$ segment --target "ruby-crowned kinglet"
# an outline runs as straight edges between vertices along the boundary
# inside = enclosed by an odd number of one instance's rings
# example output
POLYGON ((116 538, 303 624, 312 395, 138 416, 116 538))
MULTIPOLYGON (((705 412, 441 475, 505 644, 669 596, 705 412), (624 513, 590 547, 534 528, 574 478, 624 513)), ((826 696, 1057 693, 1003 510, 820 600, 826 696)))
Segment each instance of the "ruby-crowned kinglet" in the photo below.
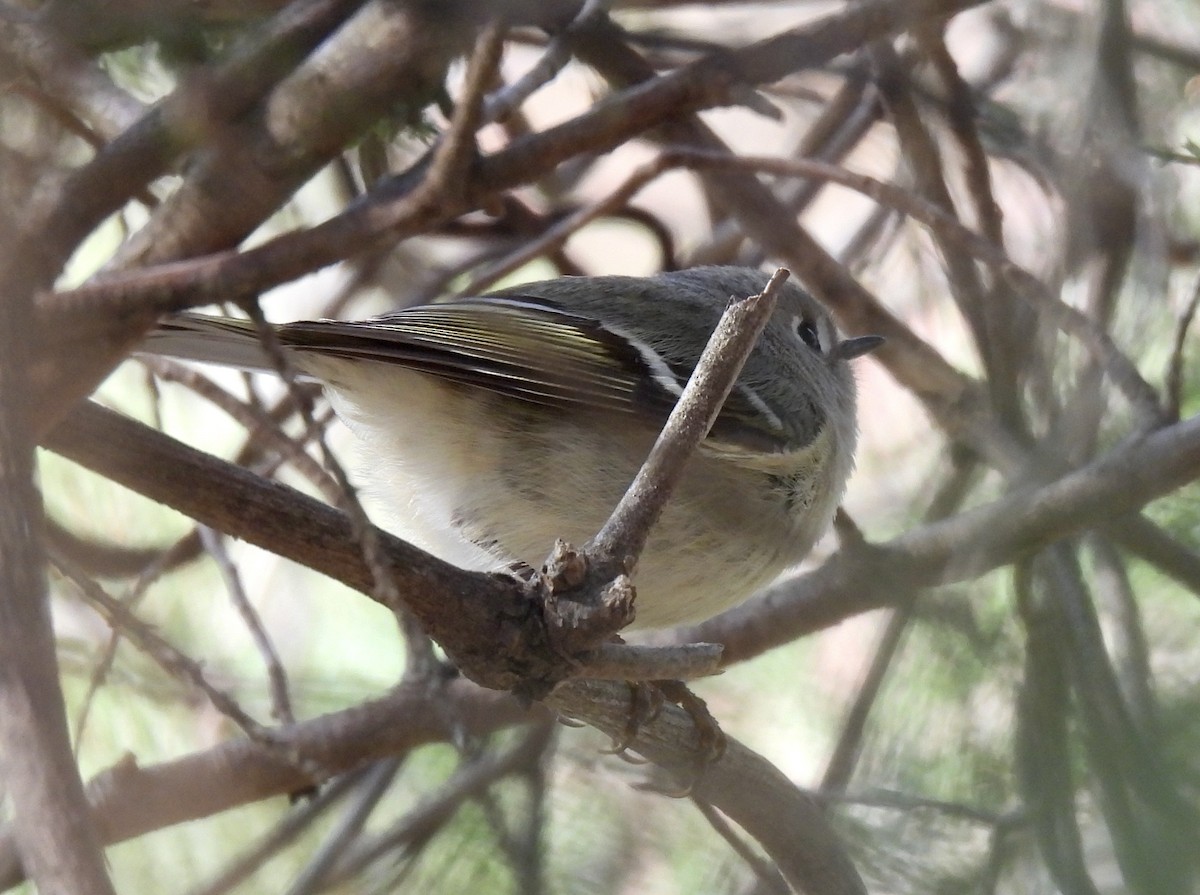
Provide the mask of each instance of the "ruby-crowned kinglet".
MULTIPOLYGON (((453 533, 484 559, 478 567, 541 563, 557 537, 580 545, 599 530, 642 464, 730 299, 761 293, 769 275, 747 268, 707 267, 648 277, 570 277, 523 285, 480 297, 413 307, 361 322, 307 321, 276 326, 277 337, 299 372, 323 382, 337 415, 362 439, 372 459, 363 475, 428 532, 453 533)), ((710 433, 690 461, 635 570, 637 628, 701 621, 740 602, 804 557, 831 521, 853 464, 856 434, 854 378, 848 362, 883 341, 873 335, 841 341, 827 311, 803 289, 784 282, 778 305, 710 433)), ((143 347, 147 352, 258 369, 271 367, 252 322, 186 315, 166 320, 143 347)), ((448 559, 462 561, 434 537, 417 538, 448 559)))

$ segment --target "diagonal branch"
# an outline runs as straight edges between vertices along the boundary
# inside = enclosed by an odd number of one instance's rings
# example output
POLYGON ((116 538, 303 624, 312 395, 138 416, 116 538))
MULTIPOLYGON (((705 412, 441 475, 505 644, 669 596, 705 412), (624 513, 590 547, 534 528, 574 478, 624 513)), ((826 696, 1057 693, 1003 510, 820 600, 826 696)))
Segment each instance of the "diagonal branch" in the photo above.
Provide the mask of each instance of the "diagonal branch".
POLYGON ((677 631, 671 638, 679 642, 707 641, 725 644, 725 664, 743 661, 766 650, 865 611, 891 605, 911 587, 935 586, 965 580, 1013 561, 1065 537, 1102 525, 1200 478, 1200 415, 1126 442, 1096 460, 1039 487, 1021 491, 942 521, 917 527, 887 543, 842 549, 816 570, 779 583, 750 603, 695 627, 677 631))
MULTIPOLYGON (((65 703, 61 690, 41 539, 43 506, 36 480, 35 441, 30 423, 33 409, 29 377, 30 354, 26 334, 31 323, 33 290, 42 282, 26 255, 10 254, 13 242, 0 238, 0 395, 0 774, 11 810, 21 858, 38 888, 45 893, 72 892, 81 895, 109 895, 113 892, 96 833, 88 816, 81 782, 70 744, 65 703)), ((0 237, 8 236, 7 220, 0 216, 0 237)))
POLYGON ((778 269, 759 296, 730 296, 731 304, 721 319, 675 407, 641 469, 608 520, 589 546, 591 555, 624 566, 627 558, 639 556, 654 525, 682 474, 686 460, 709 432, 740 372, 772 314, 778 298, 778 291, 788 276, 787 270, 778 269))

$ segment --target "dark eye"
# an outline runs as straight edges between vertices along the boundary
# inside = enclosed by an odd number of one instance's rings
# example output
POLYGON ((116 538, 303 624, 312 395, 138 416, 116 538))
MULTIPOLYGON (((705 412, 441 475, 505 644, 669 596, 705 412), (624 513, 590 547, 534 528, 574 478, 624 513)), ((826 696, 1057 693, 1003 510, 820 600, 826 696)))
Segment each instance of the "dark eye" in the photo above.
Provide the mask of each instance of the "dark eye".
POLYGON ((801 319, 797 319, 795 325, 795 330, 797 335, 805 345, 819 352, 821 349, 819 335, 815 326, 808 321, 801 319))

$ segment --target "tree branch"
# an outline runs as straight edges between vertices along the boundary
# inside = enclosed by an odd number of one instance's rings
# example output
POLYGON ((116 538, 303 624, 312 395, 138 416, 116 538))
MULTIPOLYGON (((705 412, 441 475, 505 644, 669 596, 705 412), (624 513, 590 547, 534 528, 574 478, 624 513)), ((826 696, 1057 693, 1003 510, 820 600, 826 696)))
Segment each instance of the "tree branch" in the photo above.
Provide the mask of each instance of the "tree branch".
POLYGON ((892 604, 911 587, 930 587, 966 580, 1072 535, 1136 510, 1200 477, 1200 415, 1129 440, 1094 461, 1042 486, 1013 494, 942 521, 920 526, 886 543, 839 551, 818 569, 774 585, 755 600, 693 628, 673 632, 671 640, 681 642, 705 641, 725 644, 725 664, 742 661, 781 644, 872 609, 892 604))
MULTIPOLYGON (((29 257, 10 253, 12 241, 0 238, 0 477, 0 775, 10 801, 18 846, 31 878, 42 893, 77 893, 81 895, 112 895, 113 890, 90 818, 70 742, 64 699, 60 685, 41 540, 43 506, 36 482, 35 441, 31 424, 33 395, 29 383, 29 333, 32 322, 32 294, 44 281, 32 270, 29 257)), ((0 219, 0 237, 8 236, 7 209, 0 219)))

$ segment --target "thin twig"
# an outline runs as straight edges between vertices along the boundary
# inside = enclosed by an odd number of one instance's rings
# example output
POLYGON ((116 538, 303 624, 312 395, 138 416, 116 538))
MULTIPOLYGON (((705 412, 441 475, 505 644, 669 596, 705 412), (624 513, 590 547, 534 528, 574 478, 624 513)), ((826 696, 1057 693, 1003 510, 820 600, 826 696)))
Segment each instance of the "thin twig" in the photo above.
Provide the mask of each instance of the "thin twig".
MULTIPOLYGON (((121 601, 131 612, 135 610, 159 576, 175 566, 177 557, 194 552, 197 557, 203 549, 199 539, 197 527, 165 551, 161 552, 138 576, 121 601)), ((109 636, 99 659, 94 663, 89 677, 88 688, 75 718, 75 750, 77 756, 81 749, 93 703, 113 666, 122 637, 122 628, 110 626, 109 636)), ((49 554, 77 564, 71 556, 58 552, 51 548, 49 554)), ((80 569, 85 575, 87 570, 80 569)))
POLYGON ((1195 545, 1180 541, 1143 515, 1133 515, 1115 519, 1103 527, 1104 532, 1116 542, 1136 556, 1191 591, 1194 596, 1200 596, 1200 554, 1195 545))
POLYGON ((209 882, 189 891, 188 895, 225 895, 247 880, 266 862, 300 836, 310 831, 315 821, 357 786, 372 772, 373 765, 341 775, 325 786, 311 799, 306 800, 246 851, 236 856, 209 882))
POLYGON ((61 557, 54 557, 54 565, 66 578, 72 582, 113 628, 120 628, 127 637, 169 674, 205 694, 216 709, 230 719, 250 737, 261 742, 269 742, 270 732, 243 709, 234 698, 210 682, 201 664, 176 648, 133 614, 127 606, 107 593, 100 585, 61 557))
POLYGON ((276 737, 274 731, 262 725, 249 715, 232 696, 209 682, 202 664, 175 647, 136 616, 125 604, 111 596, 95 581, 61 557, 54 557, 54 566, 71 581, 114 629, 119 627, 126 637, 169 674, 205 694, 214 708, 234 722, 249 738, 279 752, 281 758, 289 762, 300 772, 308 776, 310 781, 323 779, 329 774, 316 763, 304 757, 276 737))
POLYGON ((1092 576, 1097 604, 1110 622, 1104 626, 1105 641, 1112 656, 1113 673, 1132 719, 1138 730, 1152 746, 1157 746, 1160 739, 1160 711, 1143 617, 1143 610, 1131 583, 1126 561, 1108 538, 1093 534, 1087 541, 1094 564, 1092 576))
POLYGON ((272 717, 282 723, 292 723, 294 719, 286 672, 268 632, 245 590, 238 570, 229 555, 219 533, 206 526, 199 526, 198 531, 202 544, 214 561, 223 580, 230 599, 246 626, 266 668, 271 696, 272 717))
POLYGON ((418 675, 432 674, 436 664, 431 643, 420 625, 400 602, 395 581, 383 558, 377 531, 371 523, 343 466, 329 447, 323 428, 317 427, 311 397, 301 389, 296 369, 289 358, 276 330, 267 323, 257 302, 248 300, 243 306, 255 324, 259 340, 294 401, 308 431, 313 433, 321 454, 323 465, 330 473, 337 487, 336 505, 346 513, 366 564, 370 570, 375 591, 380 602, 393 607, 406 643, 406 672, 418 675))
POLYGON ((992 189, 990 164, 975 123, 977 116, 971 87, 962 76, 954 59, 947 48, 942 24, 919 29, 917 33, 922 48, 933 64, 934 69, 948 92, 947 115, 953 135, 963 153, 965 161, 965 180, 982 235, 998 247, 1003 247, 1003 216, 992 189))
MULTIPOLYGON (((268 448, 291 465, 330 502, 337 504, 342 496, 337 483, 324 468, 313 460, 301 444, 284 432, 270 414, 261 412, 241 400, 195 369, 165 358, 144 357, 140 360, 159 377, 182 385, 222 410, 247 430, 248 444, 258 442, 256 449, 268 448)), ((313 420, 309 429, 310 434, 320 432, 323 428, 313 420)))
POLYGON ((685 462, 709 431, 736 379, 773 312, 780 290, 789 273, 782 268, 777 270, 761 293, 755 296, 731 296, 731 303, 714 331, 685 388, 642 467, 605 524, 589 544, 588 553, 621 566, 640 555, 651 530, 682 474, 685 462))
POLYGON ((1200 306, 1200 277, 1193 287, 1190 299, 1178 321, 1166 381, 1166 414, 1169 419, 1176 420, 1180 418, 1182 401, 1185 358, 1185 349, 1187 334, 1200 306))
MULTIPOLYGON (((922 119, 913 96, 907 86, 908 68, 890 42, 880 41, 869 46, 867 51, 878 74, 876 79, 882 100, 890 115, 904 160, 914 179, 917 194, 939 209, 950 219, 955 219, 955 206, 945 179, 941 151, 922 119)), ((972 258, 947 249, 943 228, 932 228, 933 237, 941 247, 944 267, 951 286, 950 294, 967 324, 988 374, 994 373, 994 347, 989 341, 989 325, 982 281, 972 258)))
POLYGON ((630 580, 651 531, 681 477, 686 460, 707 435, 774 308, 786 271, 780 268, 758 296, 730 296, 730 304, 719 321, 685 387, 639 471, 598 533, 585 544, 582 553, 564 541, 558 540, 537 581, 548 631, 557 652, 566 657, 596 648, 635 618, 635 591, 630 580), (560 595, 579 592, 560 600, 560 595))
MULTIPOLYGON (((543 850, 540 846, 539 823, 541 819, 536 800, 529 807, 532 816, 515 818, 510 824, 505 815, 504 808, 491 788, 474 794, 474 800, 480 807, 500 851, 508 861, 512 878, 520 883, 515 889, 525 895, 541 895, 543 888, 541 868, 543 850)), ((545 740, 535 741, 537 747, 526 751, 524 762, 513 768, 511 775, 535 790, 540 789, 538 782, 545 776, 542 772, 547 750, 553 746, 553 733, 557 725, 550 724, 545 740)))
POLYGON ((641 166, 601 199, 577 210, 548 228, 538 236, 522 243, 519 248, 475 274, 469 282, 456 293, 461 296, 477 295, 500 279, 542 255, 560 249, 572 235, 596 219, 609 215, 622 208, 646 185, 673 166, 660 154, 652 161, 641 166))
POLYGON ((298 872, 284 895, 304 895, 327 890, 326 883, 330 871, 362 835, 363 828, 383 797, 387 794, 403 762, 403 757, 398 756, 381 760, 368 768, 359 777, 352 802, 302 869, 298 872))
POLYGON ((342 855, 338 865, 329 872, 326 881, 328 888, 343 885, 372 863, 395 855, 398 849, 421 842, 446 823, 468 799, 473 798, 527 763, 531 754, 541 755, 553 731, 553 725, 538 723, 529 726, 517 742, 502 752, 485 754, 473 761, 465 762, 429 796, 386 831, 362 842, 342 855))
POLYGON ((376 585, 382 596, 382 602, 389 603, 394 594, 394 586, 377 561, 377 550, 367 532, 370 528, 370 523, 344 468, 328 445, 323 428, 317 425, 311 395, 301 389, 298 373, 275 329, 267 322, 257 301, 247 300, 242 306, 255 325, 259 341, 270 359, 272 367, 282 380, 308 431, 313 433, 324 465, 333 479, 335 504, 347 514, 361 537, 364 557, 376 577, 376 585))
POLYGON ((704 643, 673 646, 641 646, 625 644, 603 644, 576 657, 580 664, 579 675, 594 679, 636 681, 657 680, 690 680, 718 673, 720 666, 722 649, 720 645, 704 643))
POLYGON ((787 895, 792 891, 788 886, 778 868, 772 862, 762 859, 736 832, 720 813, 711 805, 693 795, 692 801, 710 825, 753 872, 760 884, 756 892, 767 891, 787 895))
POLYGON ((469 62, 462 95, 458 101, 445 136, 435 150, 427 172, 415 194, 417 201, 443 201, 449 196, 462 194, 469 181, 469 168, 477 153, 475 138, 476 131, 484 121, 484 100, 487 88, 492 81, 502 53, 505 26, 494 20, 483 31, 477 41, 469 62))
POLYGON ((904 635, 912 618, 916 603, 915 594, 910 593, 901 597, 891 614, 875 648, 867 674, 857 692, 848 712, 835 747, 822 775, 820 789, 821 794, 844 790, 852 777, 859 755, 868 717, 882 688, 886 675, 898 653, 904 635))
MULTIPOLYGON (((503 119, 514 113, 536 91, 554 79, 571 60, 569 41, 562 34, 551 39, 544 52, 535 65, 513 84, 489 97, 484 104, 482 116, 484 121, 492 122, 503 119)), ((604 14, 611 0, 584 0, 576 16, 564 29, 568 34, 573 30, 585 25, 596 16, 604 14)))
MULTIPOLYGON (((880 637, 866 675, 850 708, 821 780, 821 792, 833 792, 844 790, 851 778, 859 755, 868 717, 879 695, 887 673, 899 651, 903 635, 912 619, 917 605, 918 591, 899 584, 893 596, 894 608, 880 637)), ((976 464, 972 459, 964 462, 955 462, 953 471, 934 495, 925 513, 925 521, 933 521, 948 517, 959 509, 969 493, 970 486, 975 478, 976 464)), ((839 509, 835 522, 843 520, 838 527, 840 550, 848 554, 855 549, 869 550, 867 543, 855 525, 850 536, 845 533, 849 516, 839 509)))

